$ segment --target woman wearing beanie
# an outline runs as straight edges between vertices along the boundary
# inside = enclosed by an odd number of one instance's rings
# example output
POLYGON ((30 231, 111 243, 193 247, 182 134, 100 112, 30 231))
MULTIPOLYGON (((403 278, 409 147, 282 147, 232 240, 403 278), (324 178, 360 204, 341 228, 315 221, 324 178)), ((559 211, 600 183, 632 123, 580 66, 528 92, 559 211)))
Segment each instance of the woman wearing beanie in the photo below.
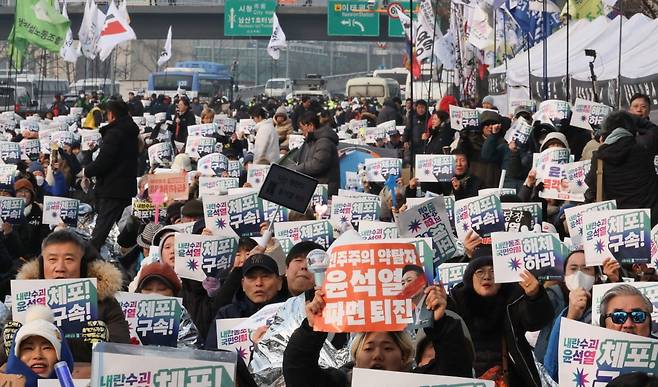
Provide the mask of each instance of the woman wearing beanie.
POLYGON ((42 203, 44 196, 50 192, 50 187, 45 178, 45 170, 40 161, 32 161, 29 165, 28 169, 28 173, 34 178, 30 179, 37 184, 34 186, 35 192, 35 197, 34 201, 42 203))
POLYGON ((28 260, 39 255, 41 251, 41 243, 50 231, 47 225, 42 225, 42 208, 36 201, 36 192, 31 182, 27 179, 23 178, 16 181, 14 186, 17 198, 22 197, 25 202, 23 223, 13 226, 13 231, 17 234, 22 246, 22 256, 28 260))
POLYGON ((523 386, 542 386, 532 353, 532 350, 525 337, 525 332, 538 330, 551 322, 553 316, 551 304, 546 292, 533 275, 526 271, 522 272, 520 284, 495 284, 492 256, 481 256, 471 261, 464 273, 463 282, 452 289, 455 310, 464 320, 469 329, 475 350, 474 368, 476 377, 483 379, 503 381, 510 387, 523 386))
POLYGON ((287 112, 284 106, 277 107, 274 117, 274 122, 275 126, 279 139, 279 146, 281 150, 288 150, 288 135, 293 134, 292 120, 288 116, 287 112))

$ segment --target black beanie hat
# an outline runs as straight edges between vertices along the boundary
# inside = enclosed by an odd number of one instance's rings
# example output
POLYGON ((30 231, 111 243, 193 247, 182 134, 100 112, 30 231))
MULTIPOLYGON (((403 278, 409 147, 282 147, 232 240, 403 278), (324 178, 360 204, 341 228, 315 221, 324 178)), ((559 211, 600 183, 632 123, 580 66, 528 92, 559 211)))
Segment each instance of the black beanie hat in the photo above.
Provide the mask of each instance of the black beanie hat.
POLYGON ((491 256, 480 256, 480 257, 473 259, 468 265, 464 273, 463 277, 463 281, 465 288, 473 289, 473 277, 476 271, 481 268, 485 266, 493 266, 493 260, 491 256))

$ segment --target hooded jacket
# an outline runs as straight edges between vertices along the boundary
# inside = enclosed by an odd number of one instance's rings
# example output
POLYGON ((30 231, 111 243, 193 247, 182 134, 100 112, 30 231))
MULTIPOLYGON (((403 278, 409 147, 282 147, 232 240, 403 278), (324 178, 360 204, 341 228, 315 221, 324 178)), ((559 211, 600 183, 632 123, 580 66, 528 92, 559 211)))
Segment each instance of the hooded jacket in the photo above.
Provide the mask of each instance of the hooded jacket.
MULTIPOLYGON (((87 278, 97 278, 98 311, 99 319, 105 323, 109 332, 109 342, 120 343, 130 343, 129 326, 124 317, 123 312, 118 302, 114 297, 116 292, 120 291, 122 287, 122 276, 120 271, 110 263, 99 259, 92 260, 87 263, 87 278)), ((91 345, 79 339, 70 339, 68 343, 74 358, 76 362, 91 362, 91 345)), ((23 265, 18 273, 16 278, 20 280, 31 279, 44 279, 40 272, 40 259, 35 259, 23 265)))
POLYGON ((287 149, 289 145, 288 144, 288 135, 293 134, 292 120, 286 117, 286 120, 280 124, 275 125, 278 137, 279 137, 279 145, 280 149, 287 149))
MULTIPOLYGON (((658 177, 655 172, 653 161, 643 146, 637 144, 635 139, 632 135, 619 138, 611 143, 604 143, 593 155, 591 168, 586 177, 587 190, 585 196, 588 202, 594 201, 596 197, 597 186, 596 174, 598 158, 603 160, 603 200, 616 200, 618 209, 651 208, 652 226, 658 222, 658 177)), ((618 129, 616 129, 609 137, 613 136, 618 129)))
POLYGON ((277 162, 280 158, 279 139, 277 132, 274 127, 272 119, 266 119, 256 124, 256 133, 253 152, 254 154, 254 164, 269 164, 277 162))
POLYGON ((84 171, 86 177, 96 177, 96 185, 95 190, 97 198, 128 199, 136 195, 137 191, 136 183, 139 151, 138 146, 138 139, 139 129, 130 116, 125 116, 101 128, 102 144, 97 158, 86 167, 84 171))
MULTIPOLYGON (((43 378, 35 373, 24 363, 15 354, 15 342, 11 347, 5 371, 5 373, 23 375, 25 378, 25 387, 38 387, 38 379, 58 379, 54 368, 48 378, 43 378)), ((74 366, 74 359, 70 349, 67 343, 67 339, 62 336, 59 361, 66 361, 70 371, 73 372, 74 366)))
POLYGON ((314 130, 316 131, 309 133, 297 156, 297 165, 292 167, 294 170, 318 179, 320 184, 328 184, 328 192, 330 196, 337 194, 340 182, 340 177, 339 160, 337 148, 338 142, 338 136, 330 127, 326 126, 314 130))

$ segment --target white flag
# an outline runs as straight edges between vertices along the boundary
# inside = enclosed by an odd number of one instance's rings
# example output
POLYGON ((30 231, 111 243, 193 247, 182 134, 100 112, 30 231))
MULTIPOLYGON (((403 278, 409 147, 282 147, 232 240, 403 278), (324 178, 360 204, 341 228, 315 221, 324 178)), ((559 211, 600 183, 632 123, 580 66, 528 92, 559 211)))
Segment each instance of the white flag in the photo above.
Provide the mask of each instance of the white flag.
POLYGON ((281 48, 287 47, 286 36, 279 23, 275 12, 272 17, 273 29, 270 41, 267 48, 268 53, 274 60, 278 60, 280 56, 280 52, 281 48))
POLYGON ((108 9, 98 43, 98 50, 100 59, 103 61, 110 55, 115 46, 123 42, 136 39, 136 35, 126 20, 121 17, 119 11, 112 0, 108 9))
POLYGON ((127 6, 127 0, 123 0, 119 6, 118 8, 119 14, 123 19, 124 20, 128 22, 129 25, 131 21, 128 13, 127 6))
MULTIPOLYGON (((75 63, 80 55, 79 49, 74 49, 73 46, 74 43, 71 28, 70 30, 70 26, 67 32, 65 41, 60 50, 60 56, 64 61, 68 62, 75 63)), ((67 12, 67 3, 65 2, 63 6, 62 15, 68 19, 69 19, 67 12)))
POLYGON ((164 65, 171 57, 171 50, 172 32, 172 28, 170 25, 169 28, 167 35, 166 41, 164 46, 164 50, 161 53, 159 58, 156 65, 160 66, 164 65))
POLYGON ((89 59, 93 59, 96 57, 97 49, 97 44, 99 39, 101 28, 104 22, 105 16, 98 8, 93 0, 87 0, 83 17, 80 29, 78 33, 78 37, 80 42, 79 49, 82 54, 89 59))

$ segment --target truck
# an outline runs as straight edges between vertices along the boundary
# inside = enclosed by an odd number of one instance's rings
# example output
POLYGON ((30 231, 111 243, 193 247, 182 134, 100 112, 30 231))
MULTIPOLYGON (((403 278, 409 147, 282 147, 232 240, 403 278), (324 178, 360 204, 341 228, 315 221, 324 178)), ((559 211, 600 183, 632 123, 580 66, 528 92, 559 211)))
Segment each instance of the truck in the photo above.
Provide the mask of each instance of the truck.
POLYGON ((350 79, 347 83, 345 93, 348 98, 356 97, 377 98, 383 102, 384 99, 396 97, 400 97, 400 87, 397 81, 389 78, 371 77, 359 77, 350 79))
POLYGON ((322 97, 329 98, 330 95, 326 88, 326 81, 318 74, 307 74, 306 78, 293 80, 293 92, 286 97, 289 98, 314 97, 322 97))
POLYGON ((293 93, 293 83, 291 79, 287 78, 273 78, 266 81, 264 93, 267 97, 281 98, 285 98, 289 94, 293 93))

